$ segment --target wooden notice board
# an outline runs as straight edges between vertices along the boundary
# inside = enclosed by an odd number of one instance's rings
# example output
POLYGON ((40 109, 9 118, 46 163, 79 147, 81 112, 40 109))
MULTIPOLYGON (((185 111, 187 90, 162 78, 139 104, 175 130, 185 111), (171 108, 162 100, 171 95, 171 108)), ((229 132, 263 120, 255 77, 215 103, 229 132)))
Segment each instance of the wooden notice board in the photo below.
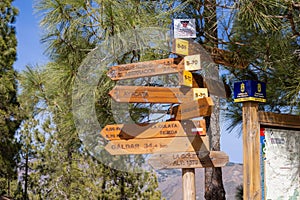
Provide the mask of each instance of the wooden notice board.
POLYGON ((279 114, 263 112, 259 112, 260 133, 261 149, 261 166, 262 184, 261 182, 262 190, 262 199, 300 199, 300 172, 299 168, 300 164, 300 116, 283 114, 279 114))

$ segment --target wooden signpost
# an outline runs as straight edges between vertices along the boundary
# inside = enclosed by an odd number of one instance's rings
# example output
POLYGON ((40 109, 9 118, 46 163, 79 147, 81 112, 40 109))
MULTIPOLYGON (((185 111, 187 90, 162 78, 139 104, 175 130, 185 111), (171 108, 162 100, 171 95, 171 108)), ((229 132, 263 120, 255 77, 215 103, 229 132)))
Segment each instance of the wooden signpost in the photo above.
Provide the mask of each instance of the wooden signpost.
MULTIPOLYGON (((106 125, 100 134, 109 141, 105 148, 111 155, 148 154, 158 153, 150 158, 149 162, 152 167, 159 169, 182 168, 183 192, 183 200, 195 200, 195 168, 210 167, 223 167, 228 161, 228 156, 223 152, 209 151, 209 139, 206 133, 206 127, 205 120, 191 120, 189 119, 212 115, 213 100, 208 95, 208 88, 200 88, 209 79, 204 81, 199 73, 191 73, 191 71, 201 70, 212 62, 209 56, 200 45, 190 40, 175 39, 173 45, 173 53, 186 57, 172 58, 120 65, 111 67, 106 74, 114 81, 171 74, 178 74, 179 87, 126 86, 116 86, 108 93, 116 102, 125 103, 151 103, 178 104, 170 109, 170 121, 146 124, 120 124, 106 125)), ((220 93, 222 84, 218 83, 209 83, 212 85, 210 93, 220 93)))
POLYGON ((216 167, 221 167, 225 166, 229 159, 228 155, 226 153, 219 151, 204 151, 202 152, 181 152, 177 153, 161 154, 154 154, 148 161, 148 162, 155 170, 161 169, 194 168, 216 167))
POLYGON ((114 100, 118 102, 139 103, 180 103, 192 101, 200 98, 207 97, 208 93, 206 88, 170 88, 162 87, 140 86, 115 86, 109 93, 114 100))

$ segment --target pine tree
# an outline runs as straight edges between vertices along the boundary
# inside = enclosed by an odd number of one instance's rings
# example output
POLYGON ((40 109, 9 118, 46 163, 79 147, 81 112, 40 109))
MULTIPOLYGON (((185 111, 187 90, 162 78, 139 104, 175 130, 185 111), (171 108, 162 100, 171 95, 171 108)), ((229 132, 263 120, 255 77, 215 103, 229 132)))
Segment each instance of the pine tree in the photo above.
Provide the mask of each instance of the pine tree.
POLYGON ((5 180, 5 185, 1 185, 0 191, 4 191, 8 196, 12 195, 10 185, 13 180, 16 181, 17 177, 17 172, 18 152, 20 147, 15 138, 15 133, 19 126, 21 120, 21 116, 19 110, 19 104, 17 100, 17 91, 16 72, 13 68, 13 64, 16 59, 16 49, 17 43, 15 29, 14 25, 16 16, 18 12, 16 8, 12 6, 12 0, 5 0, 0 2, 0 139, 1 143, 0 154, 0 174, 1 182, 5 180))
MULTIPOLYGON (((139 26, 143 23, 153 24, 156 20, 149 17, 155 9, 143 2, 131 1, 127 4, 111 1, 102 1, 100 5, 96 2, 78 1, 45 1, 37 2, 36 7, 43 15, 41 23, 46 30, 46 34, 43 40, 48 46, 48 53, 53 62, 39 69, 28 68, 23 74, 21 78, 23 105, 29 110, 28 114, 32 118, 43 118, 39 122, 38 130, 34 130, 32 134, 23 134, 32 139, 32 148, 35 153, 34 158, 30 162, 31 171, 29 181, 28 196, 39 198, 62 199, 130 199, 160 199, 160 192, 156 191, 157 181, 153 174, 144 172, 137 174, 126 172, 118 171, 105 165, 92 157, 79 140, 73 118, 72 109, 72 96, 74 82, 78 68, 85 57, 100 43, 112 35, 139 26), (148 8, 151 12, 145 12, 148 8)), ((112 122, 111 114, 106 111, 99 109, 98 114, 100 121, 112 122)), ((113 85, 108 82, 106 88, 99 84, 99 93, 113 85)), ((123 62, 131 55, 126 55, 114 62, 123 62)), ((95 102, 105 102, 105 107, 109 107, 109 102, 105 98, 95 102)), ((122 164, 130 163, 130 157, 124 157, 122 164)))
MULTIPOLYGON (((268 89, 268 95, 272 95, 272 100, 265 109, 273 110, 286 108, 285 105, 289 105, 289 112, 294 113, 299 112, 299 61, 297 55, 297 50, 299 46, 298 20, 299 8, 298 4, 288 1, 277 4, 273 1, 266 0, 258 2, 244 0, 239 2, 229 1, 184 1, 180 4, 176 1, 153 4, 147 1, 113 1, 109 0, 95 1, 72 0, 68 1, 45 1, 38 1, 36 7, 43 14, 41 23, 45 29, 46 34, 43 40, 48 46, 48 54, 53 62, 44 67, 41 71, 29 69, 25 72, 22 81, 24 98, 34 114, 45 113, 49 114, 42 123, 44 128, 33 137, 34 143, 40 144, 40 148, 36 150, 37 160, 30 166, 37 172, 30 175, 31 183, 36 186, 30 189, 34 194, 44 198, 80 198, 84 195, 91 195, 91 197, 108 199, 113 198, 133 197, 134 195, 158 197, 160 193, 155 193, 155 180, 146 173, 138 176, 109 169, 91 157, 87 151, 83 150, 81 142, 78 138, 71 112, 72 104, 72 87, 80 65, 89 52, 93 51, 95 47, 108 38, 121 32, 139 27, 148 26, 167 25, 171 23, 171 16, 180 17, 189 17, 197 19, 197 41, 203 45, 218 63, 228 67, 228 81, 247 78, 256 79, 263 79, 276 86, 268 89), (144 181, 154 182, 154 187, 141 195, 138 190, 128 190, 129 186, 142 187, 144 181), (89 192, 98 190, 100 186, 102 192, 89 192), (45 178, 40 185, 41 177, 45 178), (92 180, 87 182, 86 176, 92 180), (139 183, 130 180, 140 180, 139 183), (277 86, 281 90, 274 90, 277 86), (86 166, 85 171, 82 166, 86 166)), ((110 107, 110 98, 101 98, 114 84, 108 80, 102 79, 95 93, 97 114, 98 119, 102 124, 113 123, 113 115, 102 108, 110 107)), ((120 64, 137 59, 144 60, 157 58, 154 52, 140 53, 133 51, 121 56, 115 57, 114 63, 120 64)), ((220 183, 220 176, 215 180, 220 183)), ((240 116, 235 112, 235 116, 240 116)))
MULTIPOLYGON (((266 82, 267 86, 267 102, 259 107, 260 110, 275 112, 295 114, 299 114, 299 77, 300 73, 299 68, 299 54, 297 53, 299 49, 299 30, 300 22, 298 16, 300 12, 300 6, 292 1, 279 2, 271 1, 260 1, 257 4, 251 1, 243 1, 240 5, 240 10, 235 19, 233 26, 234 33, 230 39, 234 42, 227 46, 233 51, 237 51, 250 64, 245 70, 233 69, 229 69, 230 73, 228 78, 231 82, 249 79, 266 82)), ((229 131, 240 124, 242 120, 241 115, 241 110, 236 107, 240 105, 237 105, 229 102, 230 108, 227 113, 228 118, 232 120, 228 122, 229 131)))

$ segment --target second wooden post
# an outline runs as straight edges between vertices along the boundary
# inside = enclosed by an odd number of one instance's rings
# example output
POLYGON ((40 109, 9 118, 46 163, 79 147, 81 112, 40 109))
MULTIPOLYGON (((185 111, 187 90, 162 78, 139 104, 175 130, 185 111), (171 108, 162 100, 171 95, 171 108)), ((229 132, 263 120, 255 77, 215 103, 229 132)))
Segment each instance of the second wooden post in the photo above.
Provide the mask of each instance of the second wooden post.
POLYGON ((258 118, 258 102, 244 102, 243 105, 243 166, 244 164, 243 171, 243 190, 244 192, 243 199, 248 200, 254 200, 261 199, 261 194, 262 196, 261 190, 260 159, 260 138, 258 118))
POLYGON ((260 200, 262 197, 261 184, 260 161, 260 127, 258 119, 258 102, 266 102, 266 87, 265 83, 258 81, 249 80, 245 81, 238 82, 234 84, 234 102, 243 102, 243 117, 243 181, 243 200, 260 200))
POLYGON ((183 200, 194 200, 196 199, 195 182, 195 169, 193 168, 183 168, 182 171, 182 175, 183 193, 183 200))

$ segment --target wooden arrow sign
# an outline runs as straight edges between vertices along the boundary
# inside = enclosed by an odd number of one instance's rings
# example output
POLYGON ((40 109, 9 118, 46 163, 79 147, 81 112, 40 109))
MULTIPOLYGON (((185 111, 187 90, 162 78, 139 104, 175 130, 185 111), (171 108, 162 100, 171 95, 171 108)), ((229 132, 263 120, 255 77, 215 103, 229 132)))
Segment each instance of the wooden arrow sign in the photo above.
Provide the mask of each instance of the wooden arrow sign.
POLYGON ((198 168, 217 167, 221 167, 225 166, 228 162, 229 158, 227 154, 221 151, 205 151, 201 152, 185 152, 166 154, 156 154, 152 155, 148 162, 155 170, 161 169, 182 168, 198 168))
POLYGON ((114 100, 118 102, 137 103, 180 103, 192 101, 201 98, 208 96, 207 88, 168 88, 162 87, 140 86, 115 86, 109 93, 114 100))
POLYGON ((163 138, 178 137, 189 136, 202 135, 206 135, 206 127, 205 120, 197 120, 193 121, 186 121, 182 122, 182 124, 178 121, 171 121, 155 123, 141 124, 120 124, 108 125, 103 128, 100 134, 106 139, 111 141, 114 140, 123 140, 136 139, 163 138))
POLYGON ((143 77, 154 76, 158 75, 167 74, 177 73, 183 70, 184 70, 184 64, 179 62, 183 59, 179 58, 167 58, 169 59, 165 59, 149 61, 134 63, 119 65, 111 67, 107 73, 108 76, 113 80, 118 80, 143 77))
POLYGON ((213 105, 214 105, 212 100, 211 97, 204 97, 206 98, 201 98, 197 100, 189 102, 185 102, 177 106, 173 107, 171 111, 171 115, 173 115, 172 120, 184 120, 193 118, 201 116, 210 116, 212 111, 213 105))
POLYGON ((207 151, 209 147, 209 143, 208 136, 201 136, 197 135, 194 137, 182 137, 166 138, 146 139, 142 139, 120 140, 114 140, 109 142, 104 148, 112 155, 118 155, 141 154, 163 153, 182 152, 206 151, 207 151))

